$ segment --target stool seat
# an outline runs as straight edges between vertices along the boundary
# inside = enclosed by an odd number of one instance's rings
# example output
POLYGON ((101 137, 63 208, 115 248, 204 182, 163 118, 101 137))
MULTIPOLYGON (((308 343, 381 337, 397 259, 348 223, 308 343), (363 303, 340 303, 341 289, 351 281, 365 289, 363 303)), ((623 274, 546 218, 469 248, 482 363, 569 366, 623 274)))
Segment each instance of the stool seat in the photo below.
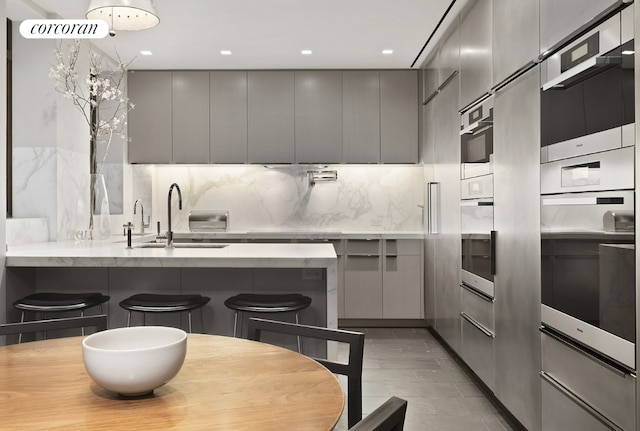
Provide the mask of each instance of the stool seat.
POLYGON ((14 302, 13 306, 19 310, 46 312, 59 312, 81 310, 102 304, 108 301, 111 297, 98 293, 64 293, 42 292, 29 295, 14 302))
POLYGON ((119 305, 126 310, 142 312, 176 312, 193 310, 201 307, 205 305, 210 301, 210 297, 205 297, 197 294, 183 295, 149 294, 136 294, 120 302, 119 305))
POLYGON ((233 310, 248 312, 270 313, 298 311, 308 307, 311 303, 311 298, 300 294, 251 294, 243 293, 231 297, 225 300, 224 305, 233 310))
MULTIPOLYGON (((189 332, 192 332, 192 325, 191 312, 192 310, 201 308, 209 302, 211 298, 196 294, 157 294, 144 293, 133 295, 121 301, 118 305, 128 311, 127 326, 131 325, 131 311, 139 312, 143 313, 143 320, 146 313, 155 313, 188 312, 188 320, 189 332)), ((201 319, 201 325, 204 332, 204 319, 202 309, 200 313, 201 319)))

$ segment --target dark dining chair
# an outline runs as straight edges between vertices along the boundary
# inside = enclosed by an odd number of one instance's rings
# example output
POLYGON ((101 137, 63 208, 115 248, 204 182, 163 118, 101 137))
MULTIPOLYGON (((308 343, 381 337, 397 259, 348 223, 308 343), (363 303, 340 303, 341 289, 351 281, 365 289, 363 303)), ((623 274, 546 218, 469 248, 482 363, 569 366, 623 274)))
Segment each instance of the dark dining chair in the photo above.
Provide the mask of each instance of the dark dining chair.
POLYGON ((403 399, 393 396, 355 425, 348 431, 402 431, 404 427, 404 423, 406 415, 407 401, 403 399))
POLYGON ((349 331, 270 320, 258 318, 250 318, 248 322, 248 338, 259 342, 262 332, 270 332, 344 343, 349 344, 349 357, 347 363, 336 362, 320 358, 312 358, 334 373, 347 376, 348 385, 347 398, 348 427, 353 426, 362 419, 362 375, 365 334, 359 332, 349 331))
POLYGON ((102 314, 98 315, 84 316, 53 319, 28 321, 15 323, 0 324, 0 336, 21 334, 35 332, 78 328, 93 327, 97 331, 106 330, 108 325, 107 315, 102 314))

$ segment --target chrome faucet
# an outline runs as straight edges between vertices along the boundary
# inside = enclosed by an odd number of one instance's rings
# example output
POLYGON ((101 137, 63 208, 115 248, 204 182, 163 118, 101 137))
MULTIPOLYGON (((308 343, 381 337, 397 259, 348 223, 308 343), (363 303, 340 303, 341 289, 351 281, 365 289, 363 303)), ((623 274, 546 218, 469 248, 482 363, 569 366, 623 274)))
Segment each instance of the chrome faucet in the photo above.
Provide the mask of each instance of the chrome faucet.
POLYGON ((141 199, 137 199, 134 204, 133 213, 135 216, 136 212, 136 208, 138 203, 140 203, 141 211, 141 216, 140 227, 139 231, 142 235, 144 232, 145 228, 149 227, 150 220, 150 216, 149 218, 149 222, 145 225, 144 218, 144 209, 143 204, 141 199))
POLYGON ((169 187, 168 198, 168 223, 167 240, 166 247, 173 247, 173 234, 171 226, 171 203, 172 191, 174 188, 177 190, 179 198, 179 209, 182 210, 182 200, 181 191, 178 184, 174 183, 169 187))

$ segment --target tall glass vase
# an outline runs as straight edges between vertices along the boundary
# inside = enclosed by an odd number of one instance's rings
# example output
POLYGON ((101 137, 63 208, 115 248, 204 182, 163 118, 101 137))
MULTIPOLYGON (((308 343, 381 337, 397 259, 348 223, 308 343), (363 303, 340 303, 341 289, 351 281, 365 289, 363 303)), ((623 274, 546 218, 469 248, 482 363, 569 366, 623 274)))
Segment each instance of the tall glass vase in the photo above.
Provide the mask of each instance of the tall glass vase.
POLYGON ((75 223, 73 234, 75 239, 82 240, 92 240, 107 239, 111 234, 111 228, 108 195, 103 174, 88 174, 83 177, 81 184, 80 193, 76 207, 76 211, 74 219, 75 223))

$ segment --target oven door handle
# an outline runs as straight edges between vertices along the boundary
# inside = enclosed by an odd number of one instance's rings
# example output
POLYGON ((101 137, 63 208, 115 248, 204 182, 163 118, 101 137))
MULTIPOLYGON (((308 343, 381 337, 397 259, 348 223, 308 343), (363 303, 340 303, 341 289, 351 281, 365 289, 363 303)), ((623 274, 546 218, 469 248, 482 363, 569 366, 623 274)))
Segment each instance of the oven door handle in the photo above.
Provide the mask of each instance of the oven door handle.
POLYGON ((491 261, 490 267, 491 275, 496 275, 496 253, 497 235, 497 231, 491 229, 490 234, 490 245, 491 261))

